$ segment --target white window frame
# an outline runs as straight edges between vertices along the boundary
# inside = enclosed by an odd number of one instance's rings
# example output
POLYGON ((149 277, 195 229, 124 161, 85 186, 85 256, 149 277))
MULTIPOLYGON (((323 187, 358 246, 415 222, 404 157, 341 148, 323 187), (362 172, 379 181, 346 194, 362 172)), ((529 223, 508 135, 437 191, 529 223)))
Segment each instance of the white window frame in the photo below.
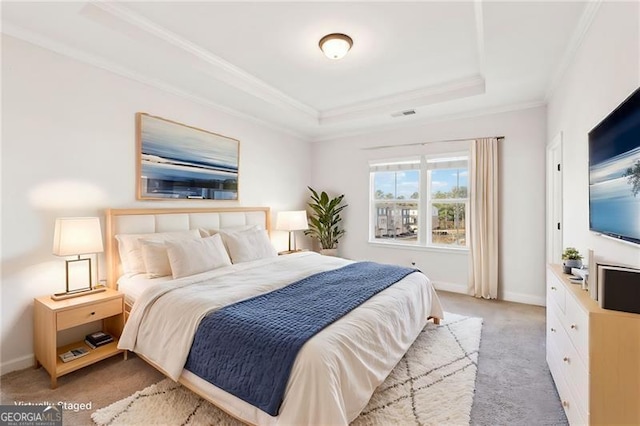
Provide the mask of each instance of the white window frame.
MULTIPOLYGON (((469 242, 470 208, 471 176, 468 177, 467 198, 449 199, 438 199, 432 198, 431 177, 431 170, 428 165, 429 161, 440 159, 457 158, 464 157, 467 162, 467 170, 470 171, 470 165, 471 155, 470 151, 460 151, 431 155, 423 155, 406 158, 382 160, 370 162, 369 219, 369 244, 401 248, 411 248, 450 252, 453 251, 468 252, 469 242), (377 165, 400 163, 418 159, 420 163, 420 176, 418 188, 419 197, 418 206, 418 233, 416 242, 408 243, 393 239, 385 240, 375 238, 377 214, 374 181, 375 171, 370 170, 377 165), (465 205, 465 245, 459 245, 437 244, 432 242, 432 223, 431 216, 434 200, 436 204, 460 203, 465 205)), ((393 199, 388 202, 404 201, 393 199)))
MULTIPOLYGON (((395 239, 382 242, 375 237, 377 222, 377 208, 375 202, 374 173, 371 172, 371 168, 381 164, 387 165, 402 164, 412 164, 420 161, 420 167, 403 169, 402 168, 387 170, 396 172, 406 170, 416 170, 420 171, 420 180, 418 186, 419 201, 418 206, 419 212, 421 207, 422 179, 422 156, 412 156, 410 157, 398 158, 380 161, 374 161, 370 162, 370 179, 369 210, 370 214, 369 219, 369 243, 396 244, 401 244, 405 246, 413 247, 420 243, 419 236, 417 243, 398 243, 395 239)), ((410 199, 388 199, 387 202, 396 204, 408 201, 410 199)), ((422 228, 421 223, 421 218, 419 213, 417 223, 419 231, 422 228)))

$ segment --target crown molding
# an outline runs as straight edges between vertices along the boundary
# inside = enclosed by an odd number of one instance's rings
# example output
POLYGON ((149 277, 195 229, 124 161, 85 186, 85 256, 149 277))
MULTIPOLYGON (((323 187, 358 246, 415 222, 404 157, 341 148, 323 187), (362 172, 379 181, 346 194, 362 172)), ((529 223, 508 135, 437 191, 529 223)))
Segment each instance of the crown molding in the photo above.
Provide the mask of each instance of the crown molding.
POLYGON ((209 64, 216 71, 215 78, 257 98, 261 99, 273 105, 300 113, 317 123, 319 111, 291 97, 249 73, 217 56, 204 48, 178 35, 125 7, 115 2, 104 0, 94 0, 87 7, 95 6, 110 14, 115 18, 126 22, 188 53, 209 64))
POLYGON ((387 96, 327 110, 320 113, 320 124, 324 125, 389 113, 393 110, 409 109, 485 93, 485 78, 479 75, 474 76, 397 94, 387 96))
MULTIPOLYGON (((356 119, 382 113, 388 113, 394 108, 399 109, 417 107, 483 93, 485 89, 484 77, 479 76, 446 83, 362 102, 321 112, 285 94, 279 90, 236 66, 215 55, 198 45, 178 35, 125 7, 119 4, 105 0, 96 0, 89 5, 95 6, 116 18, 134 26, 208 63, 214 69, 213 77, 250 95, 260 99, 272 105, 300 113, 314 124, 324 125, 356 119)), ((480 40, 479 54, 482 59, 484 42, 480 40)), ((482 23, 478 26, 482 32, 482 23)))
POLYGON ((602 3, 602 0, 592 0, 587 3, 575 29, 559 63, 545 92, 545 101, 547 101, 552 97, 576 55, 585 38, 592 23, 602 3))
POLYGON ((372 126, 365 130, 358 130, 342 132, 324 136, 310 138, 312 143, 320 143, 327 142, 349 137, 361 136, 378 133, 382 131, 388 131, 400 128, 406 129, 417 128, 429 123, 457 120, 511 112, 541 107, 547 105, 546 101, 531 101, 511 104, 489 108, 476 109, 464 112, 430 116, 419 119, 415 116, 410 125, 405 121, 390 123, 374 127, 372 126))
POLYGON ((149 86, 211 108, 229 115, 249 121, 254 123, 307 141, 311 137, 307 134, 303 134, 286 127, 277 125, 270 122, 217 103, 205 98, 183 90, 159 80, 149 78, 141 74, 118 65, 99 56, 76 49, 10 23, 4 22, 1 28, 2 33, 8 35, 72 59, 149 86))

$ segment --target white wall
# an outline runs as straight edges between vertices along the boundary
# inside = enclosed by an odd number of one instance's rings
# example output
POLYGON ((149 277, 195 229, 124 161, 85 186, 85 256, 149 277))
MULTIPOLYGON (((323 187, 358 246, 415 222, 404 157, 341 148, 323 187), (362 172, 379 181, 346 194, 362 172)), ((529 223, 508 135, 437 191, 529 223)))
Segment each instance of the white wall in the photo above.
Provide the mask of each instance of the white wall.
MULTIPOLYGON (((0 365, 3 373, 32 364, 32 302, 34 297, 64 290, 64 262, 51 254, 54 220, 61 216, 102 216, 105 208, 152 206, 171 207, 197 207, 231 205, 254 206, 270 206, 274 215, 278 210, 302 209, 307 198, 306 186, 310 180, 310 144, 293 137, 169 94, 81 63, 4 35, 2 41, 2 306, 0 365), (240 167, 240 202, 136 202, 135 197, 135 133, 134 114, 140 110, 241 140, 240 167)), ((280 249, 286 249, 286 233, 274 233, 280 249)))
MULTIPOLYGON (((466 293, 468 277, 468 253, 446 253, 416 248, 400 249, 368 244, 369 192, 369 160, 399 157, 448 148, 439 143, 416 147, 395 147, 376 150, 364 150, 368 147, 417 143, 422 142, 495 136, 506 136, 500 143, 499 157, 500 165, 500 298, 527 303, 543 305, 545 296, 544 272, 545 264, 545 178, 546 108, 540 107, 526 110, 424 124, 420 126, 340 139, 328 142, 315 143, 312 148, 313 162, 312 181, 315 188, 336 194, 343 193, 349 206, 344 212, 346 234, 339 247, 341 255, 355 259, 367 259, 408 265, 412 261, 435 282, 437 287, 466 293)), ((449 148, 457 151, 460 147, 460 143, 450 143, 449 148)))
POLYGON ((559 132, 563 132, 563 162, 564 166, 563 183, 563 246, 575 246, 584 255, 589 247, 599 256, 613 261, 640 266, 640 248, 599 236, 589 231, 588 206, 588 132, 595 126, 634 90, 640 85, 640 2, 603 2, 585 38, 559 86, 549 100, 547 140, 551 141, 559 132))

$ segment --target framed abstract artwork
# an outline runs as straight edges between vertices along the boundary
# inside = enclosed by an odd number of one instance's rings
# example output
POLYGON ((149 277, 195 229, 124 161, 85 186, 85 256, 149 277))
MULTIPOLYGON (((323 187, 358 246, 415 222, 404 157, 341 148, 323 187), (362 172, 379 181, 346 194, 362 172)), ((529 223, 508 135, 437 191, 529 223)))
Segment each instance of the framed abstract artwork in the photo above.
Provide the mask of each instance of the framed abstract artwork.
POLYGON ((238 200, 239 159, 239 141, 228 137, 144 113, 136 113, 137 175, 137 199, 193 199, 216 200, 238 200))

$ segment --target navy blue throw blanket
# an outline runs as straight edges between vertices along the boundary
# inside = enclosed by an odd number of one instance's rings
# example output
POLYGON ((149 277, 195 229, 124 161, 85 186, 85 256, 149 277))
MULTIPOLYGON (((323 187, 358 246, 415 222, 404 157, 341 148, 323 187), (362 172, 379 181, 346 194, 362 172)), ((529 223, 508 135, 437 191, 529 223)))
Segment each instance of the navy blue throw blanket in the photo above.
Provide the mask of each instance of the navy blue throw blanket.
POLYGON ((376 294, 417 270, 409 268, 360 261, 338 269, 312 275, 278 290, 230 305, 207 315, 198 326, 185 368, 202 378, 273 416, 278 414, 292 367, 298 352, 307 340, 376 294))

